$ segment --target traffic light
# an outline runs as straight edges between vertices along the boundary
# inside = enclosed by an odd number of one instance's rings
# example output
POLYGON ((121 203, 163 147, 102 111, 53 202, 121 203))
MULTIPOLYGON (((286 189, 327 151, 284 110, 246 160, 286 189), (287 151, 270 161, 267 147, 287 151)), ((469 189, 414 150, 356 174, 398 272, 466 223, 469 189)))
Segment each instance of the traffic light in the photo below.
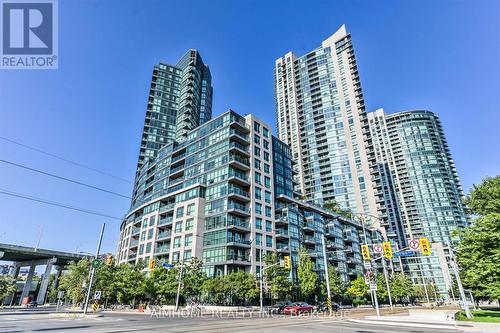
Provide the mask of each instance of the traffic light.
POLYGON ((284 256, 284 268, 288 270, 291 268, 290 260, 290 256, 284 256))
POLYGON ((427 255, 431 254, 431 250, 430 245, 428 239, 429 238, 420 238, 419 243, 420 241, 420 247, 422 254, 427 255))
POLYGON ((362 246, 361 244, 361 249, 362 255, 364 260, 370 260, 371 258, 369 248, 369 246, 365 244, 363 244, 362 246))
POLYGON ((105 263, 108 266, 112 266, 113 262, 113 255, 110 254, 106 256, 105 263))
POLYGON ((154 270, 156 266, 156 261, 155 259, 151 259, 149 263, 149 266, 150 270, 154 270))
POLYGON ((391 243, 389 242, 384 242, 383 245, 384 254, 385 258, 390 259, 393 257, 393 253, 391 243))

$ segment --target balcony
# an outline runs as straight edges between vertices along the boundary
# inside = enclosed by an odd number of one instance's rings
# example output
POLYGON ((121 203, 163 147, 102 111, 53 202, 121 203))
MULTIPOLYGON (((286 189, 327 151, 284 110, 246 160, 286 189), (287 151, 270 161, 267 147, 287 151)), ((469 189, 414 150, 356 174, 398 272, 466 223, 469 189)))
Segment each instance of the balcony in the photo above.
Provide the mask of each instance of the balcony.
POLYGON ((137 247, 138 245, 139 240, 137 239, 131 239, 129 247, 132 248, 137 247))
POLYGON ((276 239, 285 239, 289 238, 289 235, 288 230, 279 228, 281 229, 275 229, 275 235, 276 239))
POLYGON ((316 229, 315 224, 312 222, 306 222, 304 225, 303 229, 306 231, 315 231, 316 229))
POLYGON ((230 154, 230 156, 229 161, 231 166, 243 171, 248 171, 250 168, 250 163, 248 158, 240 156, 241 155, 235 154, 230 154))
POLYGON ((179 155, 172 158, 171 161, 171 166, 174 166, 178 164, 178 162, 184 159, 185 159, 186 155, 187 154, 183 153, 179 155))
POLYGON ((288 216, 284 215, 286 216, 280 215, 276 215, 275 224, 277 226, 281 226, 288 225, 288 216))
POLYGON ((304 238, 304 242, 307 244, 316 244, 318 240, 315 237, 307 235, 304 238))
POLYGON ((173 211, 175 204, 176 203, 167 203, 169 204, 161 205, 158 212, 163 213, 169 211, 173 211))
POLYGON ((246 156, 247 157, 249 157, 250 156, 248 147, 240 144, 241 143, 236 142, 232 141, 234 142, 230 142, 229 147, 229 151, 232 152, 237 152, 246 156))
POLYGON ((134 236, 138 236, 140 233, 141 228, 133 227, 131 232, 131 236, 134 237, 134 236))
POLYGON ((230 131, 230 138, 243 145, 248 145, 249 143, 249 139, 248 135, 239 130, 232 128, 230 131))
POLYGON ((233 169, 230 169, 229 176, 228 180, 236 184, 243 186, 249 186, 250 184, 248 178, 244 173, 238 172, 233 169))
POLYGON ((249 128, 248 127, 243 119, 233 118, 232 118, 231 122, 231 126, 241 130, 248 133, 249 132, 249 128))
POLYGON ((249 222, 245 219, 232 216, 228 216, 227 226, 229 230, 230 229, 245 231, 250 231, 250 226, 249 222))
POLYGON ((227 246, 241 247, 246 248, 250 248, 251 246, 251 244, 249 240, 244 239, 236 237, 228 237, 227 240, 227 246))
POLYGON ((169 217, 164 217, 159 219, 158 227, 159 226, 169 225, 172 224, 173 220, 173 217, 171 216, 167 216, 169 217))
POLYGON ((227 206, 228 212, 229 213, 231 213, 236 214, 241 216, 246 217, 250 216, 250 210, 248 206, 243 204, 238 203, 231 201, 229 201, 227 206))
POLYGON ((236 199, 247 202, 250 201, 250 196, 249 192, 242 189, 238 187, 234 186, 230 186, 228 192, 228 197, 235 199, 236 199))
POLYGON ((229 262, 227 263, 240 264, 250 265, 250 257, 247 255, 228 254, 227 253, 226 260, 229 262))
POLYGON ((128 256, 128 260, 135 259, 137 257, 137 253, 130 253, 128 256))
POLYGON ((280 253, 290 253, 290 249, 288 243, 277 243, 276 246, 277 252, 280 253))
POLYGON ((157 240, 170 238, 171 236, 171 232, 169 231, 162 231, 157 234, 157 240))
POLYGON ((182 164, 180 165, 179 165, 170 169, 170 176, 172 179, 175 178, 182 176, 184 173, 184 167, 186 167, 182 164))
POLYGON ((155 253, 160 254, 160 253, 163 254, 169 252, 170 247, 168 246, 157 246, 155 249, 155 253))

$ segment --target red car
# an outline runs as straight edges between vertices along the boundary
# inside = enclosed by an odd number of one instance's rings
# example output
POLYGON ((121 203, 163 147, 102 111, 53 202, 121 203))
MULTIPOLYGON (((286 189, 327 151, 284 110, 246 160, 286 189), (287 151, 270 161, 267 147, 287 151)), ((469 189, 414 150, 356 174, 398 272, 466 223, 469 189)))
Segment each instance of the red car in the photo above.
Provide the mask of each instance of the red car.
POLYGON ((310 305, 304 302, 299 302, 295 303, 290 304, 292 305, 286 306, 283 310, 283 314, 287 314, 292 315, 292 314, 309 313, 313 311, 313 306, 310 305))

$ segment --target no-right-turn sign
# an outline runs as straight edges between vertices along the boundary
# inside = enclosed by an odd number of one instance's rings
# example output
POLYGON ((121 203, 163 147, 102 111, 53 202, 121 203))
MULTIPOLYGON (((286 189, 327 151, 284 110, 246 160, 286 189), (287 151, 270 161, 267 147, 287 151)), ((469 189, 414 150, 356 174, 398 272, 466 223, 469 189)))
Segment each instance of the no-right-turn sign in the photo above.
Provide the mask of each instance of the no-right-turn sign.
POLYGON ((408 242, 409 248, 414 251, 418 251, 420 248, 420 244, 419 239, 409 239, 408 242))

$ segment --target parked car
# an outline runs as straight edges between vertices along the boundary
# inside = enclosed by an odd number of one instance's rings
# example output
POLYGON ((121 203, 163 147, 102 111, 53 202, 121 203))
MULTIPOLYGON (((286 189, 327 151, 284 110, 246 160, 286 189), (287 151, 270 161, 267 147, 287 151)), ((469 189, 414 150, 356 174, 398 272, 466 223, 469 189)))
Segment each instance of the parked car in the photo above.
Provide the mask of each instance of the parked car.
MULTIPOLYGON (((322 303, 316 307, 317 311, 320 312, 326 312, 328 311, 328 307, 326 303, 322 303)), ((340 309, 340 305, 338 303, 332 302, 332 309, 335 313, 336 312, 340 309)))
POLYGON ((274 314, 283 314, 283 311, 286 306, 289 306, 293 304, 292 302, 288 301, 286 302, 279 302, 274 305, 269 307, 269 313, 274 314))
POLYGON ((313 306, 310 305, 304 302, 297 302, 287 306, 283 309, 283 314, 297 314, 304 313, 313 312, 313 306))
POLYGON ((37 301, 33 300, 29 302, 28 302, 26 306, 29 308, 32 308, 37 307, 38 304, 37 301))

